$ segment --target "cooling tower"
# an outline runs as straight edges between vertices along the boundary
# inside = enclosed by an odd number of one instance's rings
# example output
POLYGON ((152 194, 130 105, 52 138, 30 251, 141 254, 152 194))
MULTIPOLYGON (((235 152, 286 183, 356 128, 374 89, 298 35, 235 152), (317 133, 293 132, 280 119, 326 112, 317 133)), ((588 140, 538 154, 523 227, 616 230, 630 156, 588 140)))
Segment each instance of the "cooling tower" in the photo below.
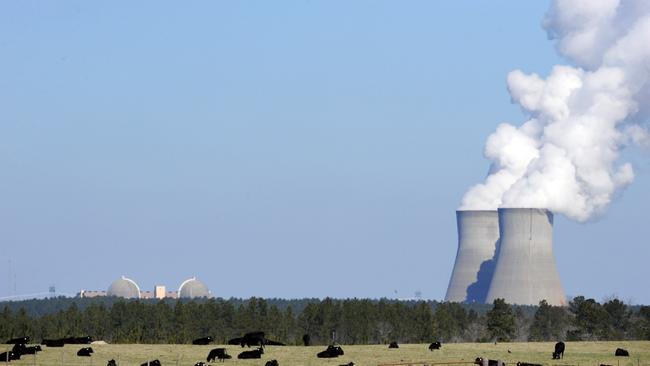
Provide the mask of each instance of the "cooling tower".
POLYGON ((480 211, 457 211, 458 246, 456 258, 445 299, 445 301, 458 302, 485 302, 486 297, 492 275, 493 265, 492 259, 495 252, 496 243, 499 238, 498 216, 497 211, 480 211))
POLYGON ((503 298, 509 304, 536 305, 544 299, 551 305, 566 305, 565 295, 562 287, 552 248, 553 213, 545 209, 521 208, 505 208, 498 210, 498 216, 500 232, 500 240, 495 258, 495 269, 487 297, 486 302, 491 303, 497 298, 503 298))

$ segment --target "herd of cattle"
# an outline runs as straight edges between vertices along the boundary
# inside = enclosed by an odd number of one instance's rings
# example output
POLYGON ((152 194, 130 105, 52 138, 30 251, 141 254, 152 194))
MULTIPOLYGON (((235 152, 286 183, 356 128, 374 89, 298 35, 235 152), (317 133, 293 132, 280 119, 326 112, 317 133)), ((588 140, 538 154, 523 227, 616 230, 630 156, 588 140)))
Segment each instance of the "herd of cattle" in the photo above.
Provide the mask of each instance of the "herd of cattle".
MULTIPOLYGON (((40 345, 28 346, 30 337, 20 337, 8 340, 5 344, 13 344, 12 350, 0 353, 0 362, 8 362, 17 360, 26 355, 35 355, 42 350, 41 345, 48 347, 62 347, 67 344, 88 345, 94 340, 88 336, 82 337, 71 337, 59 339, 43 339, 40 345)), ((237 355, 237 359, 260 359, 264 353, 264 347, 269 345, 284 346, 281 342, 271 340, 266 337, 264 332, 251 332, 239 337, 231 339, 226 343, 230 345, 238 345, 242 347, 258 347, 255 349, 242 351, 237 355)), ((226 348, 214 348, 207 354, 206 362, 219 361, 223 362, 233 357, 226 352, 226 348)), ((336 358, 345 354, 343 349, 336 345, 329 345, 326 349, 316 354, 317 358, 336 358)), ((501 360, 492 360, 479 357, 475 359, 474 364, 481 366, 503 366, 507 365, 501 360)), ((552 355, 552 359, 562 359, 565 351, 565 342, 557 342, 552 355)), ((94 351, 91 347, 82 347, 77 352, 77 356, 84 357, 90 357, 94 351)), ((196 339, 191 343, 195 345, 208 345, 213 342, 213 337, 207 337, 196 339)), ((141 366, 162 366, 158 359, 142 363, 141 366)), ((438 340, 430 344, 428 349, 432 351, 440 349, 442 345, 438 340)), ((614 356, 629 356, 629 352, 625 349, 617 348, 614 356)), ((523 362, 517 362, 516 366, 543 366, 538 364, 523 362)), ((305 346, 310 346, 310 335, 304 335, 302 339, 305 346)), ((266 361, 265 366, 280 366, 277 360, 266 361)), ((398 342, 391 342, 388 348, 393 349, 399 348, 398 342)), ((116 360, 112 359, 108 361, 107 366, 118 366, 116 360)), ((203 362, 198 362, 193 366, 210 366, 203 362)), ((341 366, 355 366, 352 362, 341 366)), ((612 366, 602 364, 599 366, 612 366)))
MULTIPOLYGON (((484 359, 480 357, 475 359, 474 364, 481 366, 506 366, 505 362, 501 360, 494 360, 484 359)), ((557 342, 554 347, 554 350, 552 354, 552 359, 563 359, 564 354, 565 350, 565 342, 557 342)), ((626 350, 621 348, 617 348, 614 353, 616 357, 617 356, 629 357, 629 352, 626 350)), ((524 362, 517 362, 516 366, 544 366, 539 364, 524 362)), ((600 366, 613 366, 611 365, 601 364, 600 366)))

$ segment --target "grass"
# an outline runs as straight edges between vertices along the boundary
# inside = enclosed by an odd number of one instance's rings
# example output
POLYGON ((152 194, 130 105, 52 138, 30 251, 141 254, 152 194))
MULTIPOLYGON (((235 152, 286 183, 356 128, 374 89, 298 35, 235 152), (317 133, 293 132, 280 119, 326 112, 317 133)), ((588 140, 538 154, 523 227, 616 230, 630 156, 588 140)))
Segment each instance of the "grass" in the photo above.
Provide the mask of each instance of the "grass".
MULTIPOLYGON (((471 343, 443 344, 442 349, 431 352, 425 344, 404 344, 398 349, 388 349, 387 345, 372 345, 342 346, 346 354, 336 359, 317 359, 315 354, 326 348, 322 346, 302 347, 297 346, 277 347, 269 347, 261 360, 239 360, 235 357, 242 349, 237 346, 148 345, 125 345, 117 344, 92 346, 95 352, 92 358, 76 357, 76 351, 83 346, 67 345, 63 348, 45 348, 36 356, 23 356, 22 360, 10 362, 10 365, 69 366, 104 366, 111 357, 118 361, 120 366, 128 366, 139 365, 148 360, 159 359, 163 366, 187 365, 191 366, 200 361, 204 361, 210 349, 217 347, 226 347, 233 359, 226 361, 224 365, 261 366, 268 360, 278 359, 280 366, 335 366, 345 364, 351 361, 360 366, 381 364, 418 362, 437 363, 460 361, 472 362, 477 356, 503 360, 509 365, 514 366, 518 360, 552 366, 568 365, 583 366, 597 366, 601 364, 616 366, 650 366, 650 341, 623 341, 619 342, 567 342, 564 360, 551 360, 554 343, 471 343), (632 357, 614 357, 614 351, 617 347, 626 348, 632 357)), ((0 346, 0 353, 11 346, 0 346)))

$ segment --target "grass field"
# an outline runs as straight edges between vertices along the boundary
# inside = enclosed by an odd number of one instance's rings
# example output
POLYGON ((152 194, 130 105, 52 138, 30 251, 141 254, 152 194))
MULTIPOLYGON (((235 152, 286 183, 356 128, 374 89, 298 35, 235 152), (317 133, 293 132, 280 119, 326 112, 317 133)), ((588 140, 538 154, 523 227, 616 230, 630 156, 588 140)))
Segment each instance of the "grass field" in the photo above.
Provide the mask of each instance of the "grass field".
MULTIPOLYGON (((418 362, 435 363, 462 361, 472 362, 477 356, 493 359, 502 359, 509 365, 515 366, 517 360, 554 366, 569 365, 581 366, 585 365, 596 366, 603 364, 618 366, 650 366, 650 341, 635 341, 633 342, 567 342, 564 360, 551 360, 554 343, 470 343, 444 344, 441 350, 431 352, 425 344, 404 344, 398 349, 388 349, 386 345, 376 345, 342 346, 346 354, 336 359, 317 359, 315 355, 326 347, 321 346, 303 347, 294 346, 280 347, 269 347, 261 360, 237 360, 236 356, 242 349, 237 346, 145 345, 92 345, 95 352, 92 358, 76 356, 76 352, 81 346, 67 345, 63 348, 46 348, 36 356, 23 356, 22 360, 10 362, 10 365, 68 366, 104 366, 111 357, 118 361, 120 366, 128 366, 139 365, 147 360, 159 359, 163 366, 185 365, 191 366, 200 361, 204 361, 210 349, 217 347, 226 347, 229 354, 233 355, 233 359, 226 361, 223 365, 262 366, 267 360, 278 359, 280 366, 335 366, 352 362, 359 366, 398 363, 414 363, 418 362), (626 348, 632 357, 613 357, 614 351, 617 347, 626 348)), ((10 346, 2 345, 0 350, 5 351, 10 346)))

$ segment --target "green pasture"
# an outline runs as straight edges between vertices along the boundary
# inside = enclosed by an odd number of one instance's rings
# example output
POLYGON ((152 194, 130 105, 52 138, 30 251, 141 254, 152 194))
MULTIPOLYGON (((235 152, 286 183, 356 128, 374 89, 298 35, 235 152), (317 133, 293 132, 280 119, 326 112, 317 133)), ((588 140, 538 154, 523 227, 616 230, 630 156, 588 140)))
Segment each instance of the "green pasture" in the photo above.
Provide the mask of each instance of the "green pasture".
MULTIPOLYGON (((105 366, 108 359, 115 359, 122 366, 140 365, 148 360, 159 359, 163 366, 185 365, 191 366, 200 361, 204 361, 210 349, 217 347, 225 347, 233 359, 225 361, 224 365, 261 366, 268 360, 278 359, 280 366, 335 366, 353 362, 357 365, 404 364, 438 364, 458 362, 472 362, 477 356, 493 359, 500 359, 513 366, 519 361, 537 363, 552 366, 584 365, 597 366, 601 364, 616 366, 650 366, 650 341, 622 341, 618 342, 567 342, 564 360, 551 360, 554 343, 467 343, 443 344, 441 350, 429 351, 427 344, 402 344, 399 349, 388 349, 387 345, 342 345, 345 355, 335 359, 318 359, 315 354, 326 347, 320 346, 303 347, 299 346, 268 346, 262 360, 239 360, 235 357, 242 349, 238 346, 218 346, 118 344, 92 345, 95 352, 93 357, 77 357, 76 352, 81 346, 67 345, 63 348, 46 348, 36 356, 23 356, 22 360, 10 362, 10 365, 68 366, 105 366), (617 347, 626 348, 632 357, 614 357, 614 351, 617 347)), ((3 345, 2 351, 9 349, 10 345, 3 345)))

